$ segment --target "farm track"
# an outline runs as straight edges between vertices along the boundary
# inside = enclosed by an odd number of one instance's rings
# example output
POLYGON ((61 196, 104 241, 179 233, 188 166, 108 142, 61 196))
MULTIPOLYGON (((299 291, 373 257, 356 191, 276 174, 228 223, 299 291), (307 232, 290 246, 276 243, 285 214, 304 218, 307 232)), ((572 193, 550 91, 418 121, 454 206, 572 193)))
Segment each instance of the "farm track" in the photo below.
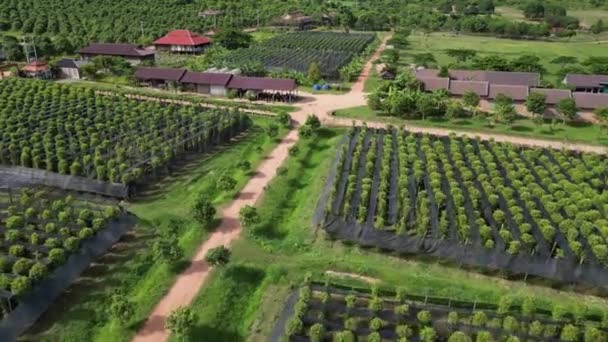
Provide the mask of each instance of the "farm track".
MULTIPOLYGON (((239 237, 241 232, 238 216, 239 211, 243 206, 255 204, 262 196, 266 187, 275 176, 277 170, 288 157, 288 150, 299 140, 297 128, 306 120, 308 115, 314 114, 318 116, 323 124, 331 126, 349 127, 354 123, 358 125, 366 124, 374 128, 385 128, 387 124, 376 122, 335 118, 330 113, 339 109, 366 105, 364 85, 372 70, 372 61, 378 59, 386 46, 386 42, 393 35, 389 34, 364 66, 361 74, 349 93, 342 95, 314 94, 303 93, 305 99, 298 105, 298 110, 291 114, 295 126, 260 166, 255 174, 231 204, 221 210, 220 214, 222 218, 220 225, 198 249, 189 267, 177 276, 175 283, 152 311, 147 321, 134 338, 133 342, 165 342, 171 333, 165 328, 165 319, 177 307, 190 305, 200 289, 204 284, 212 269, 204 260, 207 251, 221 245, 229 245, 239 237)), ((442 136, 453 134, 475 138, 479 137, 483 140, 493 140, 499 142, 507 142, 519 145, 600 153, 604 154, 608 153, 608 147, 568 143, 503 135, 496 135, 436 128, 409 126, 405 128, 414 133, 426 133, 442 136)))

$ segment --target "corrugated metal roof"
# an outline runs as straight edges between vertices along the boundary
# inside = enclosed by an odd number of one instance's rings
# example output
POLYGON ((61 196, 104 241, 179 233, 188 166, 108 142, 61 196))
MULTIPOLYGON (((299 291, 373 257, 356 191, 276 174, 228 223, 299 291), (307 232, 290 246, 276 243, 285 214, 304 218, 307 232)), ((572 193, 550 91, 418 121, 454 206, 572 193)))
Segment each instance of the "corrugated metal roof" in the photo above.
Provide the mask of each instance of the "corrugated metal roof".
POLYGON ((199 84, 207 84, 212 85, 227 86, 233 74, 223 73, 195 72, 187 71, 181 80, 182 83, 199 84))
POLYGON ((451 94, 456 95, 463 95, 467 92, 473 92, 480 96, 484 97, 488 95, 489 91, 489 83, 485 81, 463 81, 451 80, 450 83, 450 87, 449 89, 451 94))
POLYGON ((252 77, 234 75, 228 84, 228 88, 235 89, 258 90, 290 91, 296 90, 297 86, 295 80, 291 79, 272 78, 252 77))
POLYGON ((154 80, 179 81, 186 72, 186 69, 168 68, 155 68, 141 67, 136 70, 134 77, 138 79, 143 81, 154 80))
POLYGON ((166 35, 158 39, 153 43, 156 45, 172 45, 193 46, 206 45, 211 43, 213 41, 211 39, 200 35, 191 31, 187 30, 175 30, 170 32, 166 35))
POLYGON ((500 94, 506 95, 516 101, 521 101, 526 100, 529 93, 529 87, 526 85, 510 85, 490 84, 489 94, 489 98, 494 99, 500 94))
POLYGON ((450 79, 448 78, 433 77, 429 77, 427 78, 418 78, 420 82, 422 82, 424 86, 424 89, 428 91, 432 91, 440 89, 444 89, 448 90, 449 88, 450 79))
MULTIPOLYGON (((475 70, 450 70, 449 75, 451 79, 461 81, 485 81, 491 84, 518 85, 538 86, 539 84, 540 77, 539 73, 521 72, 491 71, 475 70)), ((415 72, 416 78, 430 78, 437 77, 439 71, 436 69, 420 69, 415 72)))
POLYGON ((551 89, 535 88, 531 88, 529 93, 540 93, 546 95, 546 103, 553 105, 558 103, 564 99, 571 98, 572 95, 570 89, 551 89))
POLYGON ((602 83, 608 82, 608 75, 596 75, 574 74, 567 74, 565 80, 567 84, 576 87, 601 87, 602 83))
POLYGON ((133 44, 124 44, 102 43, 95 43, 79 50, 78 53, 83 54, 107 55, 112 56, 135 57, 144 57, 154 55, 155 51, 145 50, 141 46, 133 44))
POLYGON ((572 94, 576 102, 578 108, 587 109, 608 108, 608 94, 602 93, 573 92, 572 94))

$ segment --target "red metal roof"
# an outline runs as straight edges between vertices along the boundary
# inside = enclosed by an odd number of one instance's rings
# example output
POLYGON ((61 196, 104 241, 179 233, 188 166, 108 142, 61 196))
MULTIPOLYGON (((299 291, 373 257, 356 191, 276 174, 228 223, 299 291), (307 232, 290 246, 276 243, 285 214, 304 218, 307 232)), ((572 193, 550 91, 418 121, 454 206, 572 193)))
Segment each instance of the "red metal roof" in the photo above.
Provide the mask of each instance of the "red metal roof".
POLYGON ((193 46, 197 46, 210 44, 212 41, 211 39, 200 35, 191 31, 187 30, 175 30, 170 32, 166 35, 164 37, 160 38, 153 43, 156 45, 170 45, 193 46))
POLYGON ((596 75, 574 74, 567 74, 565 78, 565 83, 572 86, 577 87, 587 87, 591 88, 596 87, 601 87, 601 84, 608 82, 608 75, 596 75))
POLYGON ((254 90, 294 91, 297 87, 295 80, 291 79, 271 78, 253 77, 249 77, 234 75, 228 84, 228 88, 235 89, 254 90))
POLYGON ((223 86, 227 86, 229 82, 232 77, 232 74, 223 73, 219 73, 197 72, 187 71, 181 80, 182 83, 199 84, 203 84, 223 86))

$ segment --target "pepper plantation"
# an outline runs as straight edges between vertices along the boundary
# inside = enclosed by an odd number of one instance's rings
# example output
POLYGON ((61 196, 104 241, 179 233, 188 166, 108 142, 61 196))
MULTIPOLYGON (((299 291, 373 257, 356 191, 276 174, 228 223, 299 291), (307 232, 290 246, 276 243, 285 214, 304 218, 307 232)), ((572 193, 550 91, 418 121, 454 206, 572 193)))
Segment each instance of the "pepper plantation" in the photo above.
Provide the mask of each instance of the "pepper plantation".
POLYGON ((0 82, 0 164, 45 170, 59 174, 85 177, 111 183, 120 182, 127 185, 144 182, 147 176, 155 176, 169 169, 173 160, 186 152, 205 152, 213 145, 229 140, 249 127, 249 118, 235 109, 204 109, 200 107, 129 99, 123 96, 104 96, 96 94, 94 90, 82 87, 48 83, 34 80, 11 79, 0 82))
POLYGON ((462 137, 443 137, 415 134, 395 129, 381 130, 366 128, 351 128, 347 143, 342 145, 327 184, 329 188, 319 204, 325 212, 323 227, 334 238, 404 254, 425 254, 469 266, 505 271, 510 274, 539 276, 565 283, 582 283, 607 288, 608 247, 606 241, 608 234, 606 179, 606 158, 593 154, 576 154, 557 150, 535 149, 462 137))
MULTIPOLYGON (((311 63, 316 63, 320 70, 322 76, 333 80, 340 78, 340 69, 346 66, 363 53, 372 43, 376 38, 374 34, 366 33, 309 32, 297 32, 280 35, 248 48, 236 50, 228 55, 226 59, 229 65, 241 65, 249 63, 261 63, 267 71, 280 72, 288 70, 306 73, 311 63)), ((356 70, 357 75, 360 68, 356 70)))
MULTIPOLYGON (((77 255, 77 259, 85 259, 85 252, 81 250, 83 243, 92 239, 107 228, 111 222, 117 222, 121 213, 113 201, 94 202, 77 198, 62 192, 30 188, 21 189, 1 189, 0 194, 0 262, 0 319, 17 308, 23 299, 31 301, 27 296, 34 288, 44 282, 49 275, 53 274, 50 281, 58 281, 66 275, 52 273, 55 269, 60 268, 73 255, 77 255)), ((44 297, 52 297, 58 286, 50 286, 50 291, 44 291, 44 297)), ((38 297, 32 305, 39 306, 46 300, 38 297)), ((67 268, 74 269, 73 264, 67 268)))
POLYGON ((289 319, 279 323, 275 329, 281 329, 289 341, 328 341, 331 336, 334 341, 463 341, 602 341, 605 335, 608 316, 600 316, 583 311, 569 312, 557 305, 549 309, 540 309, 532 296, 519 301, 505 295, 497 304, 461 301, 449 298, 435 297, 407 293, 401 289, 355 288, 331 284, 313 283, 302 287, 291 296, 295 299, 289 301, 283 315, 289 315, 289 319))

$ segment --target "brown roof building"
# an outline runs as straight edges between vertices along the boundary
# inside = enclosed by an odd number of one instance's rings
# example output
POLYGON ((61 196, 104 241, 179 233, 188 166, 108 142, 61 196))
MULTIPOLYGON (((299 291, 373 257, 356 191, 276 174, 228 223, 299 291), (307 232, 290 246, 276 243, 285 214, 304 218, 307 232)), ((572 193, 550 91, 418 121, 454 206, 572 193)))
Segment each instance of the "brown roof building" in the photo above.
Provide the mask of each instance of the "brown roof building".
POLYGON ((525 85, 510 85, 494 84, 490 84, 489 89, 489 93, 488 97, 491 99, 496 99, 499 94, 505 95, 509 97, 515 101, 525 101, 529 94, 529 87, 525 85))
POLYGON ((600 108, 608 108, 608 94, 600 93, 578 92, 573 92, 572 94, 576 102, 578 108, 594 110, 600 108))
POLYGON ((163 86, 168 84, 172 82, 175 83, 179 82, 183 76, 186 72, 186 69, 168 68, 148 68, 140 67, 135 71, 134 77, 141 82, 147 83, 152 86, 163 86))
POLYGON ((97 56, 103 56, 120 57, 124 58, 133 65, 137 65, 143 61, 148 60, 154 61, 155 57, 155 51, 145 49, 139 45, 129 44, 99 43, 95 43, 79 50, 78 52, 85 61, 97 56))
POLYGON ((608 92, 608 75, 596 75, 574 74, 567 74, 563 82, 565 84, 571 87, 576 91, 581 92, 591 92, 595 93, 602 92, 608 92))
POLYGON ((423 84, 424 90, 431 91, 439 90, 440 89, 444 89, 448 90, 449 89, 450 79, 448 78, 434 77, 426 77, 422 78, 422 77, 417 79, 423 84))
POLYGON ((250 77, 234 75, 228 84, 229 89, 249 90, 258 91, 277 91, 290 92, 297 89, 297 85, 294 79, 290 79, 254 77, 250 77))
MULTIPOLYGON (((472 81, 487 82, 491 84, 516 85, 538 86, 540 81, 540 76, 538 73, 522 72, 489 71, 477 70, 449 70, 449 79, 461 81, 472 81)), ((437 77, 439 70, 435 69, 423 69, 415 71, 416 78, 422 78, 437 77)))
POLYGON ((540 93, 546 95, 546 104, 554 105, 558 103, 562 100, 572 97, 572 92, 568 89, 555 89, 535 88, 531 88, 529 93, 540 93))
POLYGON ((453 95, 461 96, 468 92, 472 92, 476 94, 481 97, 484 97, 488 96, 489 90, 489 83, 485 81, 464 81, 450 80, 449 91, 453 95))

